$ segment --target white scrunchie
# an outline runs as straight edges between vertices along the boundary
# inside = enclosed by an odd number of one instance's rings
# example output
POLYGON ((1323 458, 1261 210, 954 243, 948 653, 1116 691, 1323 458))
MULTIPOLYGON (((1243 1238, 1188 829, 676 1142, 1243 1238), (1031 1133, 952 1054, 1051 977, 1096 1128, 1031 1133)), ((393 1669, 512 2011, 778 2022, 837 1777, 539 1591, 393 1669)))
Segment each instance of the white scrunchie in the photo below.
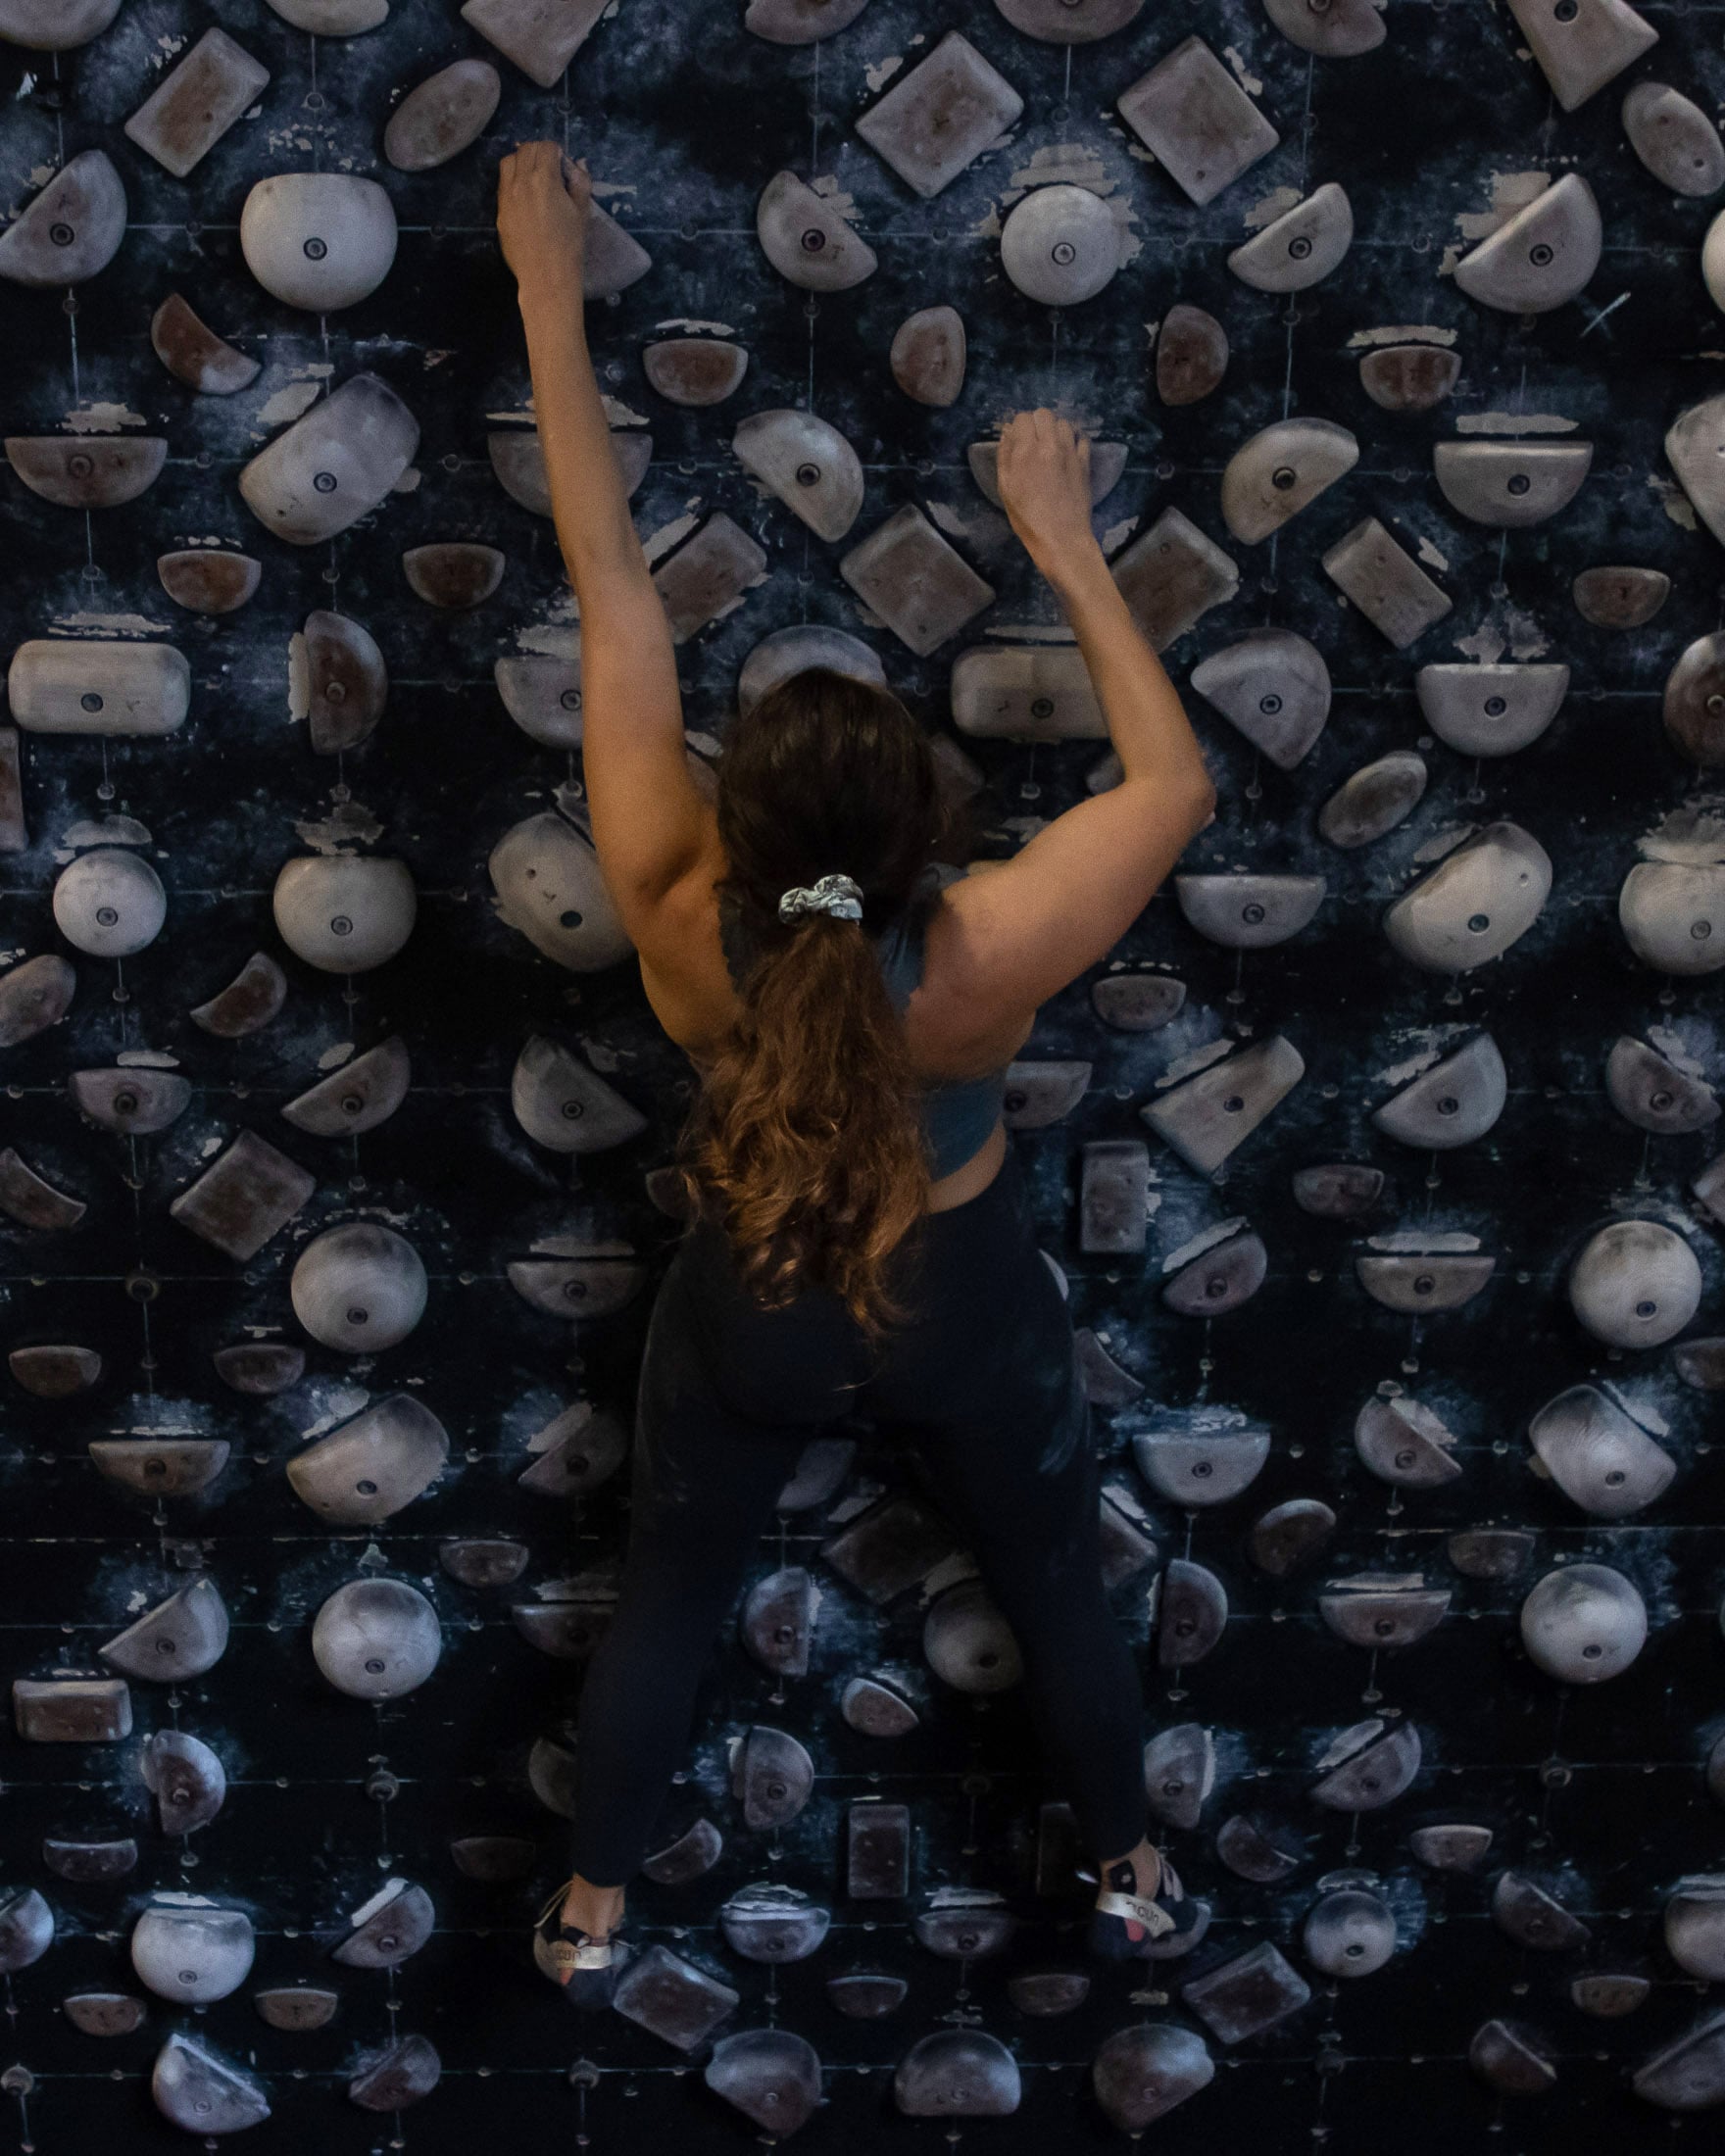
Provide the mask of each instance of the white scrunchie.
POLYGON ((778 903, 778 916, 782 923, 806 914, 821 912, 843 918, 861 921, 862 917, 862 893, 860 885, 847 875, 836 872, 821 876, 813 886, 791 888, 782 894, 778 903))

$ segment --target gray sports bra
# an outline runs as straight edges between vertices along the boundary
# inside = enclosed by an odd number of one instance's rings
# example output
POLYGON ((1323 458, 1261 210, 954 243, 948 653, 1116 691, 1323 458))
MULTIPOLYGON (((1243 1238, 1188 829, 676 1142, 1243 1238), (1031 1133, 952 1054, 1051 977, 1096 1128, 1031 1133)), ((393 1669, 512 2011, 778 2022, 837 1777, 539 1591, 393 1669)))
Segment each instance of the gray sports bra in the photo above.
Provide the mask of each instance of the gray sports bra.
MULTIPOLYGON (((921 1112, 933 1178, 949 1175, 979 1152, 999 1120, 1005 1093, 1006 1066, 977 1078, 942 1081, 923 1089, 921 1112)), ((928 913, 941 889, 962 872, 948 863, 931 861, 906 908, 873 940, 893 1005, 902 1012, 922 975, 924 935, 928 913)), ((719 890, 719 938, 733 980, 740 982, 755 948, 730 894, 719 890)))

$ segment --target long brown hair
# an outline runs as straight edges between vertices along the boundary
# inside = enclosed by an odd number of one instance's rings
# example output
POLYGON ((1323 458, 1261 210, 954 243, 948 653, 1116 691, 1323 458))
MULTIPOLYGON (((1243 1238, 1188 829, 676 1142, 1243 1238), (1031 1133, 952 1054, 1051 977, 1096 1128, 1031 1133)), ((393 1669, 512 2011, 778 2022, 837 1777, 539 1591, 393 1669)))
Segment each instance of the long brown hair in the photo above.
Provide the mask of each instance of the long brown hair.
POLYGON ((784 680, 731 721, 718 761, 715 811, 728 871, 719 884, 754 956, 739 985, 742 1017, 705 1071, 703 1090, 683 1134, 679 1157, 696 1209, 718 1211, 743 1279, 762 1306, 778 1307, 814 1283, 834 1290, 866 1335, 875 1338, 904 1315, 887 1287, 887 1260, 925 1207, 930 1175, 902 1021, 891 1002, 871 941, 910 898, 949 829, 928 738, 898 698, 882 687, 817 666, 784 680), (780 895, 837 871, 862 887, 862 921, 816 912, 780 922, 780 895))

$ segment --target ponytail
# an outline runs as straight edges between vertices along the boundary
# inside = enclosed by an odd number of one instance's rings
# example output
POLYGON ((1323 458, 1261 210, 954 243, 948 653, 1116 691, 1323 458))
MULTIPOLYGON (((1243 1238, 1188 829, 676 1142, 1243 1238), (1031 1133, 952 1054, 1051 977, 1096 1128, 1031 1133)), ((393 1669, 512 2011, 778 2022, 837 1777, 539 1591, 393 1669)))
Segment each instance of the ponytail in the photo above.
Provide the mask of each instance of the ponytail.
POLYGON ((781 1307, 807 1285, 821 1284, 836 1293, 870 1339, 905 1316, 886 1287, 887 1260, 926 1206, 930 1170, 904 1031, 862 924, 824 913, 807 915, 761 953, 741 984, 742 1016, 704 1075, 704 1088, 684 1133, 679 1162, 696 1207, 715 1200, 737 1256, 740 1274, 764 1307, 781 1307))

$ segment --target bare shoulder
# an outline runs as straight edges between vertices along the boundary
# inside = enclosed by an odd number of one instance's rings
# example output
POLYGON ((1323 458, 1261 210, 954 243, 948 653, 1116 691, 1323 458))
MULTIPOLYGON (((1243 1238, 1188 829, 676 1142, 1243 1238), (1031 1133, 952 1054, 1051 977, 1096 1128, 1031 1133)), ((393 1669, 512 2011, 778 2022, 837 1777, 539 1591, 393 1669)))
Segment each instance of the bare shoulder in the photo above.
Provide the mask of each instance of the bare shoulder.
POLYGON ((954 1076, 995 1068, 1012 1057, 1034 1029, 1036 1005, 1001 988, 988 885, 1001 863, 980 861, 944 886, 930 906, 925 929, 923 974, 905 1014, 912 1044, 934 1067, 948 1066, 954 1076))
POLYGON ((739 1005, 721 944, 716 884, 724 866, 722 858, 711 857, 656 899, 645 916, 637 944, 643 987, 654 1013, 670 1038, 694 1057, 716 1045, 735 1022, 739 1005))

